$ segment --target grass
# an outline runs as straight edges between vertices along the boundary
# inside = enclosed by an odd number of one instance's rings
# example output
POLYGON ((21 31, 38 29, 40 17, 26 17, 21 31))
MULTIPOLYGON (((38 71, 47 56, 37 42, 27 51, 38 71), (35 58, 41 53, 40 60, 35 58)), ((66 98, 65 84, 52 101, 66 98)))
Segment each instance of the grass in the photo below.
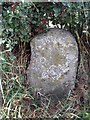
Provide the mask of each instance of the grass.
MULTIPOLYGON (((82 96, 81 96, 80 92, 82 87, 85 83, 86 82, 82 82, 83 85, 78 88, 77 86, 76 89, 77 90, 74 90, 69 93, 67 98, 66 98, 62 101, 58 100, 57 104, 54 104, 51 98, 43 95, 39 93, 34 95, 33 90, 28 84, 26 80, 26 56, 23 49, 21 49, 21 53, 18 60, 17 57, 19 55, 16 55, 16 57, 9 51, 4 49, 0 52, 1 60, 0 59, 2 78, 0 78, 0 88, 2 96, 2 105, 0 111, 0 117, 1 119, 10 118, 22 118, 20 119, 27 118, 50 118, 64 120, 90 120, 90 99, 88 93, 87 84, 85 90, 83 87, 83 93, 84 99, 81 99, 82 96)), ((81 82, 80 84, 78 80, 78 85, 81 85, 81 82)))

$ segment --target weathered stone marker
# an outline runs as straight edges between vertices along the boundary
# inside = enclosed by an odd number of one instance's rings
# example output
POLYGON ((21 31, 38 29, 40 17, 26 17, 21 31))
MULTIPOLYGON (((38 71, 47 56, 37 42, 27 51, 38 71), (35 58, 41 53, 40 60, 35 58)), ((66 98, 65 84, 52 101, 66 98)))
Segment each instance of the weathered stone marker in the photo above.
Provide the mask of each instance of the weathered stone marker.
POLYGON ((76 75, 78 60, 78 49, 76 41, 70 32, 63 30, 54 28, 52 29, 46 33, 36 36, 31 42, 31 59, 30 64, 27 71, 27 79, 31 86, 33 88, 37 91, 41 92, 43 94, 52 94, 50 93, 57 95, 59 98, 60 96, 62 97, 66 96, 69 92, 70 90, 74 88, 74 84, 76 75))

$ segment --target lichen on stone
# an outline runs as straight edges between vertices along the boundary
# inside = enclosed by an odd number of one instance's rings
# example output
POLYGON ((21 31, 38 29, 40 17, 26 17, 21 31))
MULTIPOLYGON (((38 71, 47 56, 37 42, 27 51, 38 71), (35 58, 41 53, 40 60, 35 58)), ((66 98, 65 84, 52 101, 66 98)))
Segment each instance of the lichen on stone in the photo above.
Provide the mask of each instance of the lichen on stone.
POLYGON ((78 61, 78 49, 77 44, 74 37, 72 36, 70 32, 64 30, 58 29, 52 29, 46 33, 36 36, 31 42, 31 57, 30 66, 28 67, 27 76, 28 81, 30 81, 30 85, 34 88, 41 91, 44 95, 45 94, 52 92, 55 92, 56 94, 58 93, 54 91, 58 89, 61 92, 59 93, 63 93, 67 94, 69 90, 73 88, 74 86, 72 85, 74 85, 76 73, 78 61), (66 89, 66 93, 65 91, 66 89))

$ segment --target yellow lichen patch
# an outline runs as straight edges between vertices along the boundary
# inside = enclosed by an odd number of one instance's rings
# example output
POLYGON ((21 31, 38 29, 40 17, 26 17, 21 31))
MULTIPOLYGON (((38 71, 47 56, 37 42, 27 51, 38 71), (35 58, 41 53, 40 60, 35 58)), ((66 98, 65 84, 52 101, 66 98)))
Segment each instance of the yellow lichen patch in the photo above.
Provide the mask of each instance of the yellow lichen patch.
POLYGON ((45 51, 43 50, 40 51, 42 57, 46 56, 45 55, 45 51))
POLYGON ((64 80, 64 75, 63 75, 58 79, 60 80, 64 80))
POLYGON ((52 81, 53 85, 59 85, 61 80, 65 79, 64 78, 63 74, 58 80, 54 80, 52 81))
POLYGON ((62 64, 61 65, 66 63, 66 57, 65 56, 61 54, 57 51, 58 52, 53 53, 53 56, 52 56, 54 64, 57 66, 58 64, 62 64))
POLYGON ((35 77, 33 78, 36 78, 37 80, 38 76, 37 71, 36 73, 31 74, 35 77))
POLYGON ((61 82, 58 80, 54 80, 52 81, 53 85, 57 85, 61 82))

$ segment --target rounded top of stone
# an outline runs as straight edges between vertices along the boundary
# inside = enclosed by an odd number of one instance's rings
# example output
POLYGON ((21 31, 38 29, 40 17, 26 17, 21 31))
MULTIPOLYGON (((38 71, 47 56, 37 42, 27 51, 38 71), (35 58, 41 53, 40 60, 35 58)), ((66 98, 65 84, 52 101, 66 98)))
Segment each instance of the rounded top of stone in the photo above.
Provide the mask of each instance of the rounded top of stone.
POLYGON ((72 34, 67 30, 58 28, 50 28, 49 31, 48 31, 45 33, 40 34, 35 37, 32 39, 32 43, 31 44, 34 42, 36 42, 36 41, 40 43, 40 42, 43 43, 48 43, 53 41, 58 42, 62 44, 62 43, 69 44, 75 44, 73 45, 77 46, 76 43, 76 41, 72 34))
POLYGON ((67 30, 58 28, 50 28, 46 33, 42 33, 36 36, 34 39, 38 37, 48 36, 52 36, 50 35, 55 36, 60 35, 61 36, 62 35, 64 37, 68 36, 69 34, 69 36, 74 38, 72 34, 67 30))

